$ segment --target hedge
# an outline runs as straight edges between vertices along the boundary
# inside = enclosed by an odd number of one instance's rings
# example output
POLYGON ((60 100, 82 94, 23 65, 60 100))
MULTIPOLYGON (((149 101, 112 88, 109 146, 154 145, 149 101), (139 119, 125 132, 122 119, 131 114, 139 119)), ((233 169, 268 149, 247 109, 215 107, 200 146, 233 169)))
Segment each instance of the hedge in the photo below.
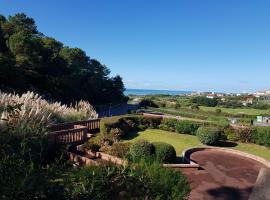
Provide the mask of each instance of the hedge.
POLYGON ((167 143, 161 142, 155 142, 157 143, 153 143, 153 144, 155 148, 155 156, 157 160, 163 163, 174 163, 176 159, 176 152, 173 146, 167 143))
POLYGON ((184 121, 179 121, 176 125, 176 130, 178 133, 182 133, 187 134, 195 135, 198 128, 199 128, 199 124, 191 121, 183 120, 184 121))
POLYGON ((196 134, 199 140, 204 144, 209 145, 213 145, 217 143, 219 141, 220 137, 220 130, 215 127, 201 127, 197 130, 196 134))

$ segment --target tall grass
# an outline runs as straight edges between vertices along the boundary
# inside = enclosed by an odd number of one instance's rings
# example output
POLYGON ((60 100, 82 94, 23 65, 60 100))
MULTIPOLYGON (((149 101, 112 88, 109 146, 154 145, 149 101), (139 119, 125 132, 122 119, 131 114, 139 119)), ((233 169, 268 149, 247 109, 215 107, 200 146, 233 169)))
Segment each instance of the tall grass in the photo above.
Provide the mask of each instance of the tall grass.
POLYGON ((21 95, 16 94, 6 93, 0 91, 0 121, 2 125, 10 123, 15 124, 25 123, 45 124, 47 125, 52 123, 68 121, 76 120, 91 119, 97 118, 98 116, 92 105, 85 101, 81 101, 77 102, 74 106, 70 106, 64 105, 59 102, 55 102, 51 103, 47 101, 37 94, 29 91, 21 95))

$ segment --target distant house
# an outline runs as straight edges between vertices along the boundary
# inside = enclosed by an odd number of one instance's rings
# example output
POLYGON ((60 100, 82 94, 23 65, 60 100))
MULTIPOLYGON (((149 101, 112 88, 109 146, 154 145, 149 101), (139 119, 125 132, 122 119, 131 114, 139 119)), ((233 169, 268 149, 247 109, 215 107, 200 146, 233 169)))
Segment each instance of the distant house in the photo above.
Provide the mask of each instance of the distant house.
POLYGON ((249 104, 253 104, 254 98, 256 97, 252 96, 247 96, 249 97, 246 97, 245 101, 242 102, 242 105, 247 106, 249 104))
POLYGON ((212 93, 211 94, 207 94, 206 97, 212 99, 216 97, 216 94, 212 93))

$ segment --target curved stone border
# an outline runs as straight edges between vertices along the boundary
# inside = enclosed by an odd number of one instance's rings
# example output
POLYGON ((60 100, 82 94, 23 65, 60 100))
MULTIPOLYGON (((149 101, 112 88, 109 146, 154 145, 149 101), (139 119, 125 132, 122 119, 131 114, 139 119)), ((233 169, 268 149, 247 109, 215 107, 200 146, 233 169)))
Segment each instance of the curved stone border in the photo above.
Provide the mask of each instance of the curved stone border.
POLYGON ((192 163, 196 163, 190 159, 189 156, 191 154, 194 152, 204 150, 212 150, 219 151, 227 153, 230 153, 254 160, 261 163, 267 167, 270 168, 270 162, 258 156, 254 155, 244 152, 232 149, 223 148, 219 147, 192 147, 194 148, 189 148, 184 150, 182 154, 183 156, 183 162, 192 163))
POLYGON ((255 185, 251 194, 249 198, 249 200, 265 200, 270 198, 270 189, 269 191, 270 185, 270 169, 262 168, 260 171, 256 181, 255 185))

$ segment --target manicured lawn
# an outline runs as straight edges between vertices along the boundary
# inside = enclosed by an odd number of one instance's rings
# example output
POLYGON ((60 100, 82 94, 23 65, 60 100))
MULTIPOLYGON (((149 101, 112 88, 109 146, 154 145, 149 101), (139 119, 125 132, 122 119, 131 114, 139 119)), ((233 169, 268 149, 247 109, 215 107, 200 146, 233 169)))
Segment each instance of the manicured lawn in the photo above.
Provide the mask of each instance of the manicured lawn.
MULTIPOLYGON (((181 156, 183 150, 187 148, 194 147, 203 146, 199 141, 196 136, 175 133, 161 130, 153 129, 147 129, 147 130, 137 133, 130 133, 126 139, 123 141, 128 142, 133 142, 142 139, 144 139, 150 142, 165 142, 170 144, 173 145, 176 151, 178 156, 181 156)), ((227 145, 223 145, 223 147, 230 148, 242 151, 259 156, 268 160, 270 160, 270 150, 265 147, 253 144, 237 143, 236 142, 236 146, 232 145, 233 146, 227 145)))
POLYGON ((263 115, 270 112, 268 111, 270 110, 264 110, 249 108, 228 108, 214 107, 200 106, 200 109, 204 111, 211 111, 215 112, 217 108, 218 109, 221 109, 222 112, 232 114, 239 114, 256 115, 263 115))

